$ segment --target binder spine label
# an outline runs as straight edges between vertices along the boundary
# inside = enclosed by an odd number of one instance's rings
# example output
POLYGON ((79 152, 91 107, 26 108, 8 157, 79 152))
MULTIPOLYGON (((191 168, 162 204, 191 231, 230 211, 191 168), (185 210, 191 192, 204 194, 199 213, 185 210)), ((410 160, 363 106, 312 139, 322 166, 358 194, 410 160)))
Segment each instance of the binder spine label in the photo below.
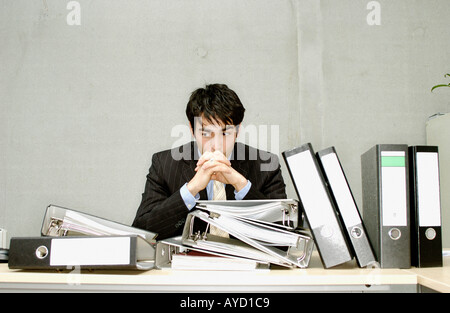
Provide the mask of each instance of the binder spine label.
POLYGON ((340 165, 337 156, 333 152, 322 157, 322 164, 326 170, 326 173, 338 206, 341 214, 344 220, 347 227, 351 227, 356 226, 362 223, 361 219, 357 212, 359 212, 354 202, 353 197, 347 185, 344 174, 340 165))
POLYGON ((438 154, 429 152, 417 152, 416 159, 417 164, 416 168, 417 172, 417 189, 419 222, 419 226, 422 227, 441 226, 440 198, 438 154))
POLYGON ((308 220, 311 228, 315 229, 326 225, 330 225, 333 221, 328 212, 332 212, 333 209, 328 201, 328 197, 319 176, 318 176, 311 152, 307 150, 300 153, 287 157, 289 165, 303 204, 307 208, 315 208, 315 210, 308 210, 308 220))
POLYGON ((381 196, 382 214, 383 226, 408 226, 407 215, 407 195, 406 180, 405 151, 381 151, 381 196))
POLYGON ((56 238, 52 239, 51 244, 50 266, 82 265, 128 265, 130 262, 130 253, 131 237, 113 237, 109 238, 105 237, 99 238, 66 238, 56 238))

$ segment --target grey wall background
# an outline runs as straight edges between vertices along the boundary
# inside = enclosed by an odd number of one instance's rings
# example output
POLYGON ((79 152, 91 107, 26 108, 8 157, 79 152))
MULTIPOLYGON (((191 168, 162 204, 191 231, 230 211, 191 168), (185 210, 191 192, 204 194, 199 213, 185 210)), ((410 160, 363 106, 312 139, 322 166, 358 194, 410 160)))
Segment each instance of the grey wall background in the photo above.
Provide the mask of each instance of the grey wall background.
MULTIPOLYGON (((139 204, 152 154, 187 139, 175 131, 188 124, 183 111, 191 91, 208 83, 221 82, 227 84, 238 93, 247 110, 244 125, 266 128, 269 132, 267 140, 258 140, 258 146, 278 153, 310 141, 316 151, 332 145, 336 147, 358 204, 361 209, 360 155, 376 143, 426 144, 425 123, 431 114, 450 111, 449 90, 430 91, 431 86, 445 81, 443 74, 450 72, 450 33, 448 25, 449 0, 380 0, 381 25, 369 26, 366 19, 369 12, 366 0, 227 0, 161 0, 157 1, 79 0, 81 25, 68 25, 66 19, 71 10, 65 7, 69 1, 53 0, 34 1, 20 0, 0 1, 0 227, 7 229, 10 236, 38 236, 46 205, 57 204, 127 224, 131 223, 139 204), (278 125, 278 134, 270 132, 272 125, 278 125)), ((289 197, 296 198, 287 170, 281 162, 289 197)))

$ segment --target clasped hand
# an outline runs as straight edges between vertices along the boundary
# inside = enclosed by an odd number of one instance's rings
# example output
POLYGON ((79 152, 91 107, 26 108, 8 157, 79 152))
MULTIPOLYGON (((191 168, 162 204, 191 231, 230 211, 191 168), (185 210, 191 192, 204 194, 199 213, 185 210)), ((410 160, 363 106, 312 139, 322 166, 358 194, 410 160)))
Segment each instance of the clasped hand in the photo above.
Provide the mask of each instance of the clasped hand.
POLYGON ((198 161, 195 169, 196 173, 187 186, 189 191, 195 196, 200 191, 206 188, 210 180, 215 180, 227 184, 231 184, 237 192, 239 191, 247 185, 247 179, 234 169, 231 166, 231 162, 227 159, 223 153, 219 151, 213 152, 205 152, 198 161))

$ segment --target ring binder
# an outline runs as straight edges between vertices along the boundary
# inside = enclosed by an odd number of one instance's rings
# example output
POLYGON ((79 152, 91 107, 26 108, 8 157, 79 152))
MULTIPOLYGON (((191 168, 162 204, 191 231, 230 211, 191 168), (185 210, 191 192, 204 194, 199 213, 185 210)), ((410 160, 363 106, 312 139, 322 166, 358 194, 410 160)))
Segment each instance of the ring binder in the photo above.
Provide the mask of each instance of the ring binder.
POLYGON ((49 205, 46 210, 41 229, 41 237, 12 238, 11 242, 9 267, 19 269, 56 269, 60 270, 73 265, 88 269, 130 269, 147 270, 153 268, 155 264, 156 238, 157 234, 146 231, 73 210, 53 205, 49 205))
POLYGON ((379 144, 374 146, 361 155, 362 198, 363 202, 363 219, 373 249, 381 268, 410 268, 411 264, 410 222, 408 146, 403 144, 379 144))
POLYGON ((441 214, 440 191, 439 162, 439 154, 437 146, 409 146, 410 176, 410 194, 411 238, 411 265, 418 267, 442 267, 443 263, 442 250, 442 233, 441 214))
POLYGON ((146 270, 153 268, 155 264, 154 249, 151 244, 138 235, 130 235, 128 236, 111 236, 55 237, 15 237, 11 238, 10 252, 8 266, 11 269, 46 269, 65 270, 73 266, 78 266, 82 269, 123 269, 146 270))
POLYGON ((92 236, 109 236, 114 235, 118 236, 133 235, 138 235, 150 243, 155 244, 157 234, 132 227, 74 210, 54 205, 49 205, 46 209, 41 229, 41 235, 54 237, 65 236, 81 236, 85 235, 92 236))
POLYGON ((188 214, 182 237, 182 244, 197 248, 231 255, 244 257, 263 262, 267 262, 287 267, 296 267, 304 268, 308 266, 313 249, 314 243, 310 236, 304 232, 298 231, 287 231, 273 224, 271 226, 243 218, 210 212, 196 210, 188 214), (225 231, 236 238, 221 238, 207 233, 207 228, 203 231, 194 232, 194 222, 196 218, 225 231), (272 235, 276 244, 284 246, 284 250, 270 243, 268 234, 272 235))
POLYGON ((323 264, 325 268, 333 267, 346 262, 351 261, 353 257, 345 237, 343 233, 341 224, 337 216, 337 213, 328 190, 317 160, 311 144, 307 143, 299 147, 286 151, 282 153, 301 204, 312 233, 313 237, 323 264))
POLYGON ((197 208, 213 211, 220 213, 237 215, 262 222, 276 223, 283 226, 287 229, 295 229, 302 225, 302 221, 301 214, 299 214, 298 201, 293 199, 266 199, 262 200, 237 200, 227 201, 219 200, 205 201, 203 200, 197 201, 197 208))
MULTIPOLYGON (((214 257, 219 257, 225 260, 218 265, 216 264, 207 264, 205 269, 205 263, 199 264, 192 264, 191 267, 200 270, 211 269, 221 270, 228 265, 234 270, 247 269, 255 269, 259 270, 264 269, 269 269, 269 262, 263 262, 250 259, 226 254, 213 251, 208 251, 187 246, 182 244, 182 236, 165 239, 157 243, 156 262, 156 267, 160 269, 174 268, 177 269, 186 269, 171 265, 175 255, 176 256, 193 252, 206 253, 213 258, 214 257), (235 265, 232 260, 242 260, 246 261, 243 267, 239 264, 235 265)), ((193 260, 192 263, 197 262, 193 260)))
POLYGON ((346 237, 352 248, 352 250, 360 267, 374 266, 377 261, 364 226, 363 222, 343 169, 336 151, 334 147, 331 147, 317 152, 318 160, 320 164, 330 192, 334 200, 345 230, 346 237))

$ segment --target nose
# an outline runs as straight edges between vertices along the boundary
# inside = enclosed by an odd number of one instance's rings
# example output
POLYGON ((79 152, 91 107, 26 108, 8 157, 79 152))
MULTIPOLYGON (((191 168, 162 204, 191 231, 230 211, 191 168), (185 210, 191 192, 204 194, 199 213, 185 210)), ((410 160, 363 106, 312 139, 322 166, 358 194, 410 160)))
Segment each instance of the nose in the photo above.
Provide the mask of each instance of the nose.
POLYGON ((223 139, 223 138, 222 134, 215 134, 214 138, 211 139, 212 143, 211 148, 212 148, 212 152, 217 151, 215 150, 222 151, 223 139))

